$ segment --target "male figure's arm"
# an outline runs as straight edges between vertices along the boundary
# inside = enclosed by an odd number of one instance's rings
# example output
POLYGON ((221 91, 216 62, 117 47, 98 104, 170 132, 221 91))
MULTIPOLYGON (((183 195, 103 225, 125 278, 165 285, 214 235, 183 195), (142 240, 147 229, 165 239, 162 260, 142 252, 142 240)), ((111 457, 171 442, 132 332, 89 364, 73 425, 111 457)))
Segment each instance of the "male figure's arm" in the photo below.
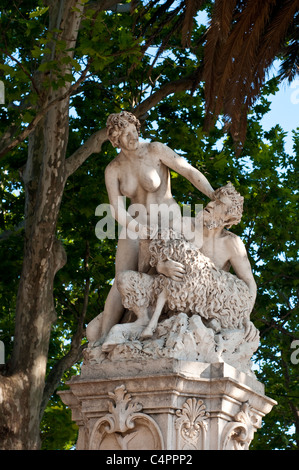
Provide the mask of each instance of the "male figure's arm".
POLYGON ((252 297, 252 304, 251 309, 253 308, 256 297, 257 289, 256 283, 254 279, 250 263, 248 257, 246 249, 241 239, 237 236, 232 236, 228 241, 228 246, 230 257, 230 262, 238 278, 244 281, 248 287, 250 293, 252 297))

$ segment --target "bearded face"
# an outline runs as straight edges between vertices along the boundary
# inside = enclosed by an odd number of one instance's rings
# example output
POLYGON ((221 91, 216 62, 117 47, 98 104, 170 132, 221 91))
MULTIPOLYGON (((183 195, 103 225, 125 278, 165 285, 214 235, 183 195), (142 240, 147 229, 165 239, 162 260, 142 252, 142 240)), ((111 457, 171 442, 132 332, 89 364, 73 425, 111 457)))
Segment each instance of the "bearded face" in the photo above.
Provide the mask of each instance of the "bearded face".
POLYGON ((223 227, 230 224, 230 210, 232 206, 232 201, 228 197, 224 197, 213 201, 209 202, 203 211, 203 222, 204 226, 210 230, 220 227, 223 227))
POLYGON ((209 202, 202 212, 200 216, 203 220, 203 225, 210 230, 220 227, 226 227, 228 228, 239 223, 241 219, 243 210, 243 204, 244 198, 237 192, 232 184, 228 183, 227 185, 219 188, 214 192, 215 199, 209 202))

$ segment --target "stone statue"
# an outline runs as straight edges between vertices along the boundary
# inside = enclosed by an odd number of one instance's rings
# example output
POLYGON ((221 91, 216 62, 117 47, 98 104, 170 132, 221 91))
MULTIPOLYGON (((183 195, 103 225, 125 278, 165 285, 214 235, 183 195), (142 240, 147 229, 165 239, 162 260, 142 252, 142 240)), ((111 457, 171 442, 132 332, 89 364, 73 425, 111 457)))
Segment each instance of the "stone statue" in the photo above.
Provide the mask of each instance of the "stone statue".
POLYGON ((239 450, 248 449, 254 433, 261 425, 261 420, 276 403, 264 395, 264 386, 256 379, 251 361, 252 356, 259 346, 259 333, 250 319, 256 296, 256 286, 245 247, 240 238, 228 229, 240 222, 243 210, 243 198, 230 183, 214 191, 204 176, 166 146, 158 143, 140 143, 138 139, 139 122, 129 113, 124 112, 109 117, 107 124, 108 135, 112 143, 122 148, 119 154, 106 168, 106 182, 109 198, 117 220, 122 226, 117 248, 115 281, 107 299, 104 311, 87 326, 88 347, 84 349, 80 376, 74 376, 68 383, 70 390, 59 391, 64 403, 71 408, 79 430, 77 449, 86 450, 239 450), (171 195, 169 169, 174 170, 187 178, 197 188, 212 199, 194 218, 182 213, 171 195), (131 198, 128 210, 121 196, 131 198), (228 272, 232 266, 235 274, 228 272))
MULTIPOLYGON (((193 225, 183 218, 180 232, 176 232, 172 228, 161 230, 153 240, 145 241, 151 265, 157 274, 147 274, 133 269, 117 273, 116 282, 124 306, 137 316, 136 322, 116 325, 111 329, 102 347, 102 352, 110 352, 118 345, 136 341, 143 342, 148 340, 146 347, 148 356, 150 349, 155 357, 161 336, 167 337, 171 336, 175 324, 176 342, 181 340, 180 355, 184 349, 187 334, 189 339, 185 346, 190 345, 190 334, 197 338, 194 344, 194 349, 200 356, 201 360, 207 359, 217 361, 224 359, 233 365, 237 362, 246 372, 250 371, 250 358, 258 346, 259 335, 250 318, 256 295, 256 286, 244 245, 240 238, 226 229, 240 222, 243 208, 243 199, 230 183, 214 192, 215 200, 211 202, 196 216, 203 224, 193 218, 193 225), (167 311, 169 318, 160 324, 164 327, 153 338, 162 310, 167 311), (196 238, 196 230, 203 230, 202 236, 196 238), (186 236, 190 241, 190 228, 193 232, 193 242, 187 241, 186 236), (232 265, 236 275, 227 272, 232 265), (197 316, 191 322, 187 319, 193 314, 197 316)), ((142 255, 146 257, 144 247, 142 255)), ((117 351, 122 351, 118 346, 117 351)))
MULTIPOLYGON (((107 121, 107 135, 113 146, 121 149, 119 154, 107 167, 105 173, 105 180, 110 203, 115 213, 115 218, 123 228, 118 241, 115 263, 115 274, 129 270, 136 271, 138 267, 139 239, 152 237, 158 227, 162 229, 169 226, 169 219, 161 220, 156 224, 150 224, 155 218, 155 212, 162 203, 169 208, 168 214, 173 214, 173 224, 177 218, 175 214, 180 214, 180 210, 171 193, 170 176, 170 168, 185 177, 200 191, 212 199, 214 191, 206 178, 185 160, 165 145, 157 142, 149 143, 139 141, 139 135, 140 124, 137 118, 131 113, 124 111, 118 114, 111 114, 107 121), (131 206, 126 210, 123 195, 131 200, 131 206), (129 210, 135 205, 142 206, 140 210, 135 213, 129 210)), ((89 344, 101 343, 114 325, 119 323, 124 311, 119 291, 114 283, 106 300, 104 311, 88 324, 86 333, 89 344)), ((172 269, 178 272, 183 271, 182 266, 173 264, 172 269)))
POLYGON ((245 247, 240 238, 228 229, 240 222, 243 210, 243 198, 230 183, 214 191, 204 176, 167 147, 157 143, 140 143, 138 139, 139 122, 129 113, 124 112, 109 117, 107 124, 108 135, 112 143, 121 148, 119 155, 106 168, 106 183, 111 205, 114 209, 116 219, 123 227, 118 240, 115 281, 107 299, 104 311, 87 326, 88 347, 84 349, 80 376, 74 376, 68 383, 70 389, 59 392, 65 404, 71 408, 79 429, 77 448, 84 450, 237 450, 248 449, 254 433, 261 425, 261 419, 277 403, 264 395, 264 386, 256 379, 251 361, 252 356, 259 346, 259 333, 250 319, 256 296, 256 286, 245 247), (171 195, 169 169, 173 169, 187 178, 197 188, 212 199, 194 218, 182 213, 171 195), (122 196, 130 198, 131 204, 127 211, 122 196), (228 272, 232 266, 234 274, 228 272))

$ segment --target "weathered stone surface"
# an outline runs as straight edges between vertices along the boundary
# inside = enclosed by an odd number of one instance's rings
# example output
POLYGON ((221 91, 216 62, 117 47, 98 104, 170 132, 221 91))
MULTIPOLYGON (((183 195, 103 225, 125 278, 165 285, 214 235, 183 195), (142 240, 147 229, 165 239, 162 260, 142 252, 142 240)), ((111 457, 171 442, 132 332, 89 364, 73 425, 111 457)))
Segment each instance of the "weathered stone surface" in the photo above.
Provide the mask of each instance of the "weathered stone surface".
POLYGON ((148 359, 172 358, 190 361, 196 361, 209 363, 226 362, 242 371, 253 375, 252 366, 250 359, 254 351, 258 348, 259 340, 258 335, 253 341, 249 342, 244 339, 244 329, 227 329, 217 333, 211 328, 205 326, 199 315, 188 317, 184 312, 169 318, 158 324, 156 331, 151 338, 142 341, 138 337, 143 328, 135 324, 124 324, 113 327, 105 343, 105 352, 100 347, 89 348, 84 351, 85 360, 82 371, 89 364, 122 362, 132 360, 136 361, 148 359))
POLYGON ((170 450, 247 449, 257 428, 260 427, 263 416, 270 412, 275 402, 264 395, 264 386, 254 378, 224 363, 211 364, 173 359, 125 361, 121 367, 116 363, 91 364, 82 370, 81 376, 75 377, 69 382, 70 390, 60 392, 62 400, 72 409, 73 417, 80 429, 77 449, 108 449, 112 450, 127 449, 170 450))
POLYGON ((107 131, 112 144, 121 148, 120 154, 106 168, 106 184, 110 202, 119 223, 124 227, 117 247, 115 281, 107 298, 104 311, 87 326, 88 347, 84 352, 84 360, 80 375, 69 382, 70 390, 60 392, 62 399, 72 410, 73 418, 80 427, 77 449, 147 450, 239 450, 248 449, 255 432, 261 425, 262 418, 270 411, 275 402, 264 395, 264 386, 258 382, 252 369, 251 359, 259 344, 259 333, 249 318, 256 298, 256 286, 245 247, 240 238, 227 229, 240 222, 243 209, 243 198, 230 183, 214 191, 201 173, 167 147, 157 143, 138 143, 138 122, 132 114, 125 113, 109 116, 107 131), (171 194, 169 168, 187 178, 198 189, 213 199, 195 218, 181 217, 179 208, 171 194), (121 196, 130 197, 132 204, 127 211, 121 196), (235 274, 228 272, 232 266, 235 274), (157 225, 151 225, 154 218, 157 225))

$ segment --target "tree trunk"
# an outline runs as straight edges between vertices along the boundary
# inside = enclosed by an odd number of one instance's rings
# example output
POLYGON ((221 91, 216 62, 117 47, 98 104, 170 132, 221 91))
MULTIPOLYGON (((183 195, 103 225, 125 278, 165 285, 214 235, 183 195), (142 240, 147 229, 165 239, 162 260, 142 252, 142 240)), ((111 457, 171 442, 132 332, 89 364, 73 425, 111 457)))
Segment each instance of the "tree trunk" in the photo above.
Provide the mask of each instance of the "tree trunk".
MULTIPOLYGON (((4 375, 0 379, 0 449, 38 449, 40 445, 39 431, 40 419, 40 409, 45 383, 45 376, 51 328, 56 316, 53 299, 53 282, 56 272, 66 263, 66 256, 62 245, 56 238, 56 225, 66 180, 65 159, 68 137, 69 98, 64 98, 49 110, 30 136, 29 141, 28 159, 23 174, 25 190, 25 225, 24 258, 17 299, 16 314, 16 323, 13 353, 4 375)), ((74 47, 81 18, 82 4, 74 0, 63 0, 59 2, 52 1, 50 8, 50 28, 61 29, 60 37, 67 41, 66 50, 74 47)), ((51 88, 47 93, 43 92, 43 100, 50 101, 64 95, 69 84, 54 92, 51 88)), ((52 57, 58 58, 55 49, 56 41, 51 44, 52 57)), ((68 65, 58 71, 63 74, 70 71, 68 65)), ((69 56, 73 52, 65 52, 69 56)), ((51 71, 53 81, 55 76, 51 71)), ((42 86, 42 76, 39 82, 42 86)), ((59 51, 58 56, 63 53, 59 51)))
MULTIPOLYGON (((45 378, 48 350, 52 324, 56 317, 53 300, 53 282, 56 272, 67 262, 63 247, 56 238, 56 226, 65 184, 68 177, 94 152, 99 152, 102 144, 107 138, 105 129, 97 131, 69 159, 65 159, 68 137, 69 99, 70 83, 56 91, 43 87, 43 82, 57 78, 53 70, 43 74, 39 73, 33 78, 40 91, 40 110, 49 110, 34 122, 34 130, 30 129, 28 144, 28 158, 23 174, 25 193, 25 225, 24 258, 17 299, 15 332, 13 353, 10 363, 0 370, 0 449, 38 449, 40 445, 39 429, 40 421, 40 410, 45 407, 45 400, 51 387, 45 388, 45 378), (53 106, 48 109, 49 104, 55 102, 53 106)), ((59 74, 70 73, 69 60, 61 60, 67 56, 71 59, 76 43, 83 7, 79 0, 49 0, 49 30, 60 31, 56 36, 67 43, 63 51, 59 50, 54 39, 47 47, 51 51, 45 61, 56 61, 61 64, 59 74)), ((135 114, 141 117, 164 97, 172 93, 193 88, 193 76, 164 85, 135 109, 135 114)), ((93 3, 97 11, 113 6, 116 2, 112 0, 100 0, 93 3)), ((60 371, 53 370, 53 382, 56 383, 60 371)), ((8 148, 12 148, 17 144, 13 142, 8 148)))

